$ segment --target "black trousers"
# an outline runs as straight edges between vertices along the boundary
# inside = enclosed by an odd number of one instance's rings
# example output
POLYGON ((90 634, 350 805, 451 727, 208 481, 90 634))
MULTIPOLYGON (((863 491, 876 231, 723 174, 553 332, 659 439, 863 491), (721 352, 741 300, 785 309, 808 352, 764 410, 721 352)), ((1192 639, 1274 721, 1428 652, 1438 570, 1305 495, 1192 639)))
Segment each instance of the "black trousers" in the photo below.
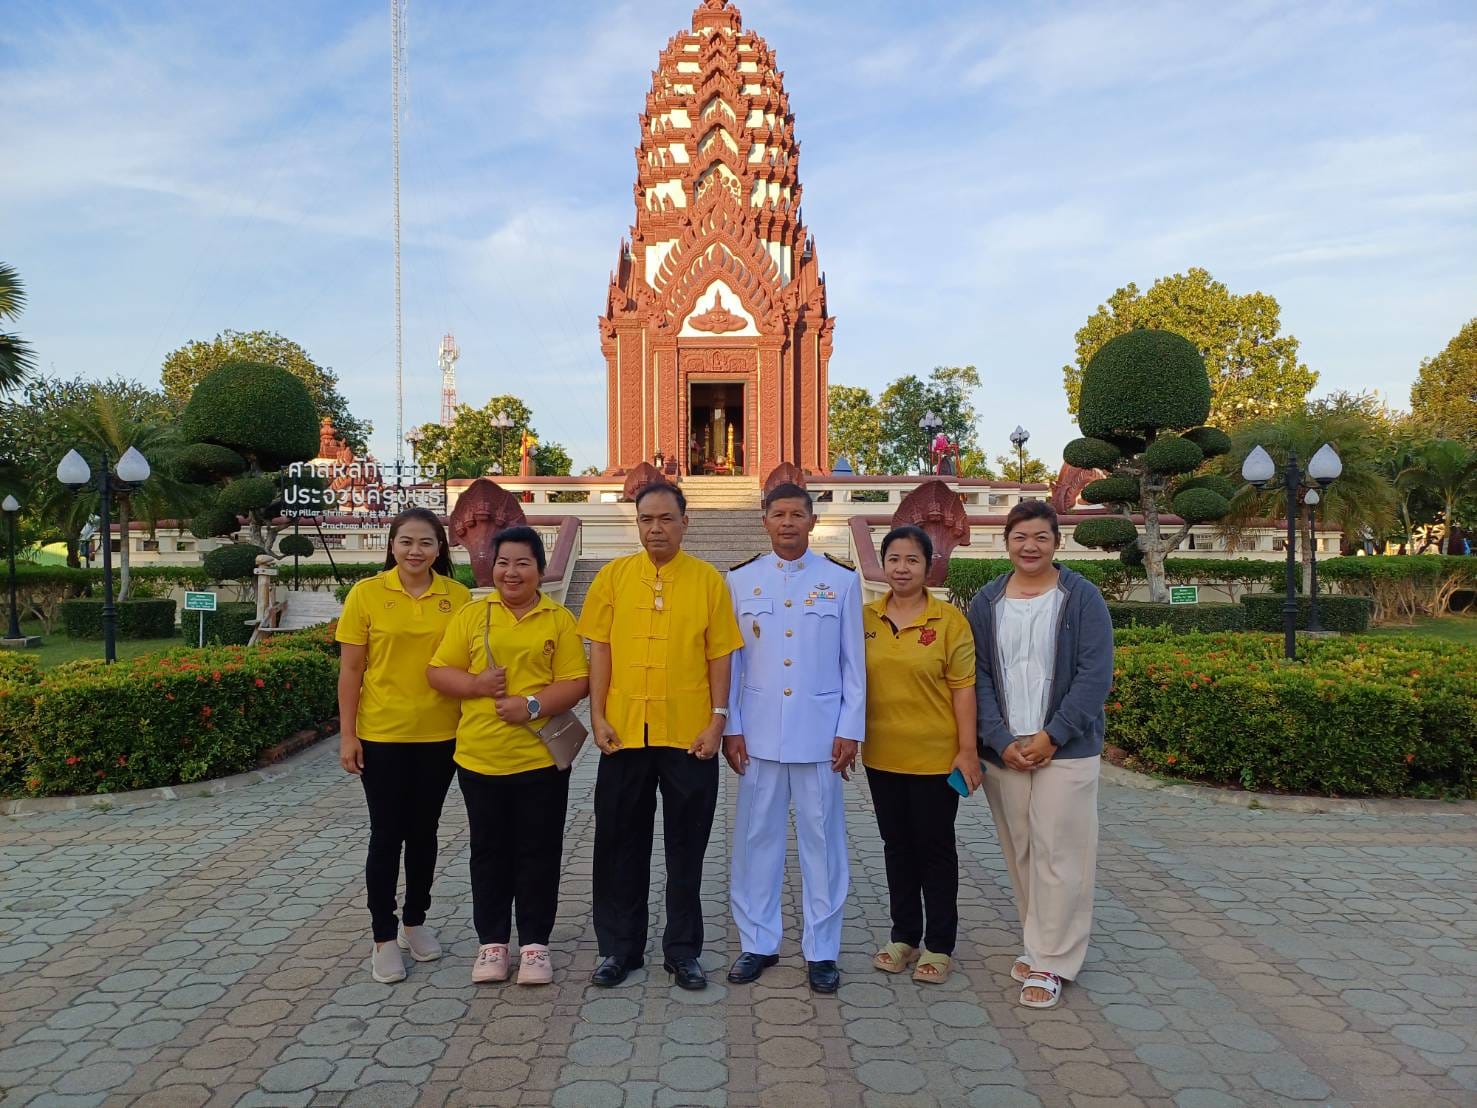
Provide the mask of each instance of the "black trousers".
POLYGON ((700 893, 703 866, 718 795, 718 759, 701 760, 676 747, 631 747, 601 757, 594 798, 595 820, 593 918, 600 955, 643 959, 649 928, 648 902, 657 791, 662 797, 667 883, 663 954, 672 959, 697 958, 703 950, 704 930, 700 893))
POLYGON ((480 944, 508 944, 515 904, 520 945, 547 945, 557 914, 565 821, 571 772, 550 767, 502 776, 483 775, 458 766, 457 775, 468 813, 470 844, 470 868, 474 924, 480 944))
POLYGON ((954 825, 960 797, 947 783, 947 775, 917 775, 893 773, 870 768, 865 771, 883 844, 892 925, 891 940, 916 947, 922 944, 931 952, 952 956, 957 942, 959 867, 954 825))
POLYGON ((375 942, 393 941, 397 935, 396 892, 403 846, 406 890, 402 922, 409 927, 424 924, 430 904, 438 846, 438 823, 452 776, 455 740, 425 743, 364 742, 362 781, 370 815, 370 838, 366 867, 367 898, 375 942))

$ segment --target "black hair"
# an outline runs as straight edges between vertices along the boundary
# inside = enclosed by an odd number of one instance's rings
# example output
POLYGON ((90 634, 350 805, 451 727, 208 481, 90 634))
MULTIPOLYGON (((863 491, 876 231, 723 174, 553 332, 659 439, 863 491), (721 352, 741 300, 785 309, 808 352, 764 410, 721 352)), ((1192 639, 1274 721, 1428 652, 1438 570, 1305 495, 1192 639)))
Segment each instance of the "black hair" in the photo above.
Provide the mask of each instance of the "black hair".
POLYGON ((655 481, 647 484, 638 489, 632 499, 638 509, 641 502, 646 496, 657 493, 668 493, 674 497, 679 509, 679 513, 685 515, 687 511, 687 501, 679 486, 663 481, 655 481))
POLYGON ((1004 533, 1006 538, 1017 525, 1033 520, 1044 520, 1048 522, 1055 538, 1060 541, 1061 535, 1057 513, 1049 502, 1033 498, 1020 500, 1008 513, 1005 524, 1004 533))
POLYGON ((781 500, 800 499, 806 503, 807 514, 814 514, 814 504, 813 499, 807 490, 796 484, 787 482, 778 485, 766 495, 763 501, 763 510, 767 512, 774 503, 781 500))
POLYGON ((453 575, 450 546, 445 527, 440 518, 432 511, 423 507, 411 507, 401 512, 393 518, 390 524, 387 542, 387 550, 384 568, 388 571, 396 566, 393 547, 399 529, 407 522, 418 520, 429 524, 432 528, 438 543, 438 553, 432 565, 433 572, 449 578, 453 575))
POLYGON ((546 571, 546 554, 543 542, 537 531, 527 526, 520 525, 506 528, 496 533, 493 539, 492 555, 495 562, 502 545, 507 543, 527 545, 533 554, 541 576, 546 571))
POLYGON ((914 525, 904 525, 893 528, 884 538, 881 545, 881 558, 885 561, 888 549, 897 540, 911 540, 919 546, 923 554, 926 569, 932 566, 933 554, 933 545, 929 536, 920 528, 914 525))

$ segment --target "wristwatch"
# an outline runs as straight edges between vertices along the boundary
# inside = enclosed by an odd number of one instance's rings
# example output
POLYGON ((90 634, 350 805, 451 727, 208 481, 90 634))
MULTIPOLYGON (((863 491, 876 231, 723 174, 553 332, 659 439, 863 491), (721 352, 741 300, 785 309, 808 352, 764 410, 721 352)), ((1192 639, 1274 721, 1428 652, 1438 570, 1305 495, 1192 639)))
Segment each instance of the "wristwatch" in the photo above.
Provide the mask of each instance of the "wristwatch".
POLYGON ((712 714, 717 715, 725 719, 729 718, 729 709, 726 707, 718 707, 716 706, 712 708, 712 714))
POLYGON ((530 720, 535 720, 539 718, 542 708, 540 701, 535 696, 529 696, 526 701, 528 714, 530 720))

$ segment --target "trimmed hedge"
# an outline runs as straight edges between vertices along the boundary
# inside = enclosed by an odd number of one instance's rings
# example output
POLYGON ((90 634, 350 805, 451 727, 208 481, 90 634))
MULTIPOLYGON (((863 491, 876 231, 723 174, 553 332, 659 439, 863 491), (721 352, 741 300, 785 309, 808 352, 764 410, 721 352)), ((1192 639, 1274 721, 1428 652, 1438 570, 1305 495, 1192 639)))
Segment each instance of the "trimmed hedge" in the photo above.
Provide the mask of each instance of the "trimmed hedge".
POLYGON ((249 640, 253 629, 246 622, 255 619, 256 607, 253 601, 217 601, 217 610, 204 612, 188 611, 181 613, 180 633, 185 642, 192 644, 198 643, 201 629, 200 618, 204 615, 204 641, 206 645, 245 645, 249 640))
POLYGON ((1196 428, 1204 422, 1211 408, 1211 390, 1203 359, 1193 342, 1171 331, 1139 329, 1112 338, 1093 355, 1083 373, 1079 403, 1079 425, 1085 436, 1097 437, 1170 428, 1196 428))
POLYGON ((1205 462, 1205 454, 1198 445, 1188 439, 1172 435, 1166 435, 1157 439, 1145 449, 1142 455, 1143 464, 1152 473, 1174 475, 1192 472, 1205 462))
POLYGON ((189 443, 207 443, 228 448, 242 455, 253 455, 263 469, 275 469, 294 461, 312 459, 318 448, 319 434, 318 419, 311 396, 301 380, 277 366, 234 360, 224 364, 199 381, 180 419, 181 436, 189 443))
POLYGON ((239 772, 256 765, 263 751, 303 728, 315 727, 335 714, 337 662, 322 630, 313 633, 285 634, 269 648, 181 648, 108 666, 95 662, 74 663, 50 669, 33 682, 0 677, 0 790, 38 795, 86 794, 165 786, 239 772))
POLYGON ((1289 666, 1281 660, 1281 637, 1255 634, 1176 635, 1157 627, 1116 633, 1115 686, 1108 704, 1107 742, 1129 753, 1131 767, 1221 784, 1326 795, 1472 796, 1477 790, 1477 649, 1412 637, 1312 639, 1300 645, 1301 664, 1289 666))
MULTIPOLYGON (((1322 630, 1355 633, 1362 633, 1368 629, 1374 610, 1374 602, 1366 597, 1320 594, 1318 600, 1319 619, 1322 630)), ((1246 613, 1246 625, 1249 630, 1262 631, 1282 631, 1284 594, 1262 593, 1243 596, 1240 602, 1246 613)), ((1297 607, 1297 629, 1306 631, 1309 612, 1309 599, 1299 595, 1296 599, 1297 607)))
POLYGON ((1188 605, 1174 605, 1146 602, 1110 601, 1108 605, 1114 628, 1145 627, 1166 627, 1175 633, 1241 631, 1246 628, 1246 611, 1241 605, 1230 603, 1208 603, 1188 605))
POLYGON ((253 581, 257 558, 267 552, 253 543, 229 543, 209 551, 202 560, 202 567, 207 577, 213 582, 253 581))
POLYGON ((1078 523, 1073 531, 1073 537, 1078 544, 1090 547, 1098 547, 1112 551, 1120 550, 1136 542, 1138 537, 1137 527, 1132 521, 1120 516, 1105 516, 1078 523))
MULTIPOLYGON (((116 604, 115 637, 122 639, 155 639, 175 636, 175 602, 171 599, 150 599, 123 600, 116 604)), ((61 604, 62 622, 69 639, 96 640, 103 638, 103 599, 87 597, 64 600, 61 604)))

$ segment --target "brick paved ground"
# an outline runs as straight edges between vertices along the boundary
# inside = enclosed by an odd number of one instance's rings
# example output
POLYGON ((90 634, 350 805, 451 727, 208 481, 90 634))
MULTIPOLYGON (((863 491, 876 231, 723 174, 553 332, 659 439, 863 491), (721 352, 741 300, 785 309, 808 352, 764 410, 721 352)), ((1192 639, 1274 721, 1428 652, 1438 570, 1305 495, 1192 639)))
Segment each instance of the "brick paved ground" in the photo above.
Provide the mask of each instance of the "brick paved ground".
MULTIPOLYGON (((1477 822, 1465 814, 1358 816, 1273 814, 1106 786, 1096 936, 1087 969, 1056 1012, 1024 1012, 1006 975, 1013 953, 1013 912, 984 802, 963 807, 962 971, 941 988, 871 972, 868 956, 887 934, 880 848, 862 784, 848 791, 854 870, 839 998, 810 996, 792 931, 781 965, 756 986, 681 993, 658 970, 610 993, 583 984, 596 960, 590 925, 593 755, 576 770, 556 958, 561 982, 546 991, 472 986, 465 813, 454 790, 443 826, 445 849, 433 917, 450 955, 391 987, 370 981, 361 882, 365 821, 362 796, 325 743, 284 779, 225 795, 101 813, 34 815, 0 822, 0 1091, 8 1104, 182 1104, 804 1105, 1216 1105, 1310 1102, 1435 1106, 1477 1103, 1477 822)), ((707 870, 712 972, 736 953, 726 907, 726 850, 734 795, 729 781, 707 870)), ((785 911, 792 922, 798 890, 791 884, 785 911)))

